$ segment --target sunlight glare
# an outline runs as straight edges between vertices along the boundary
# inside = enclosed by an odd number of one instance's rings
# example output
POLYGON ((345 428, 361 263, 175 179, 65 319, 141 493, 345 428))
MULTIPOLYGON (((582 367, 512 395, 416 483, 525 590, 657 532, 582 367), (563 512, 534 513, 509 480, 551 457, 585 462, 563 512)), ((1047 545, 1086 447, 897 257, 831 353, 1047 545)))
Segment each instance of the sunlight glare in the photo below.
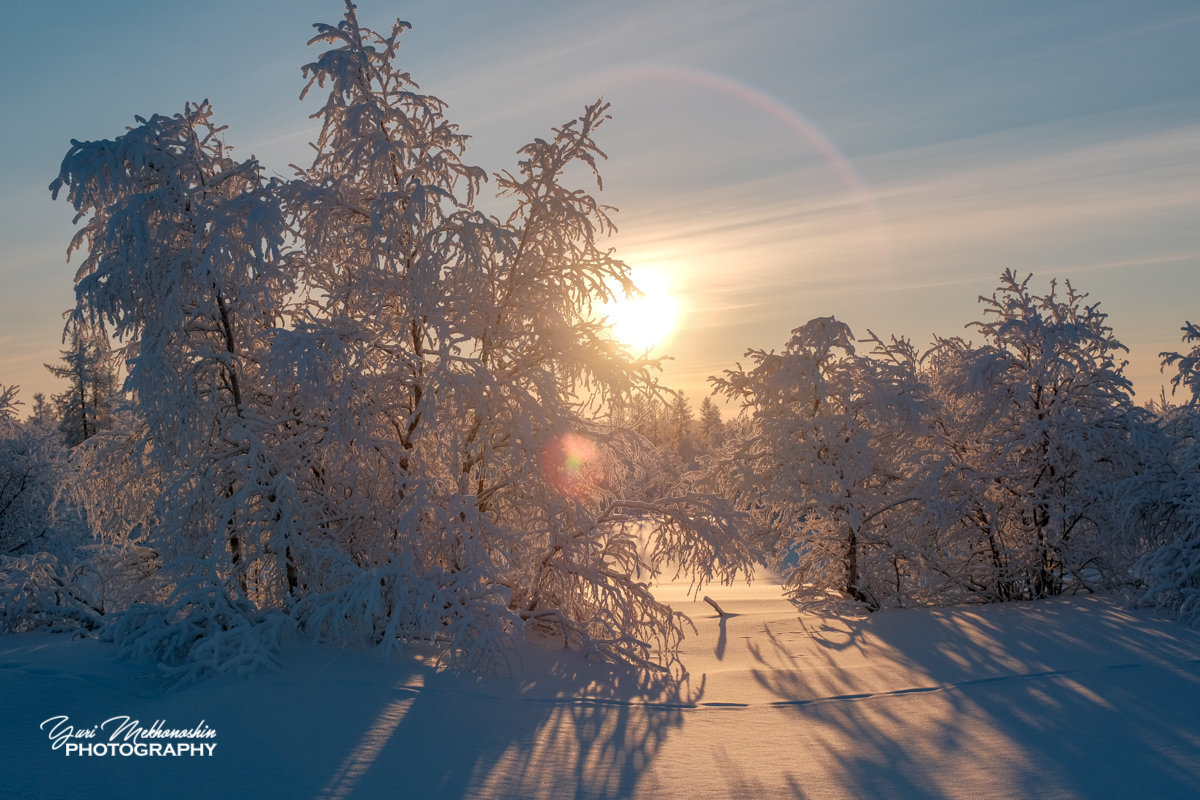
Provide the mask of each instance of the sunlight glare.
POLYGON ((671 292, 668 275, 661 270, 639 269, 633 272, 632 279, 643 294, 630 297, 619 296, 606 305, 604 309, 611 324, 613 337, 634 352, 646 352, 664 344, 674 330, 679 311, 679 302, 671 292))

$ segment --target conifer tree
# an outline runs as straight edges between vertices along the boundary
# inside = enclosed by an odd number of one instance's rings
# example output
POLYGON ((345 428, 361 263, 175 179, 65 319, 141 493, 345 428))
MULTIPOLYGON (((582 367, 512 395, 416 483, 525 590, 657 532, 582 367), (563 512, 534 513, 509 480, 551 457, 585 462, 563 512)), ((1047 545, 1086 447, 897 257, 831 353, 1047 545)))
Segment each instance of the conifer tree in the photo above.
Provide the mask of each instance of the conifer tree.
POLYGON ((707 449, 712 450, 720 447, 724 442, 724 424, 721 417, 719 408, 711 396, 705 396, 701 403, 699 411, 699 423, 701 440, 707 449))
POLYGON ((107 338, 102 332, 79 324, 71 324, 68 329, 68 349, 62 351, 62 364, 45 366, 52 374, 69 382, 69 388, 52 398, 59 421, 59 428, 68 447, 74 447, 112 424, 112 408, 116 393, 116 373, 107 338))

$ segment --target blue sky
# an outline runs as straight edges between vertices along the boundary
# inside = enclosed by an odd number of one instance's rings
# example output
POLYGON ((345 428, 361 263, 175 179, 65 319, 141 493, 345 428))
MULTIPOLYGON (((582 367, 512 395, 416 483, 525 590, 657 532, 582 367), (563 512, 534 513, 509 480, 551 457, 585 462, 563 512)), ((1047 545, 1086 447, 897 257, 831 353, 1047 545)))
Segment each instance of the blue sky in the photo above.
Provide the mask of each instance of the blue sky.
MULTIPOLYGON (((615 248, 633 267, 666 274, 682 308, 664 379, 699 401, 706 377, 734 364, 748 347, 779 347, 792 329, 812 317, 834 314, 859 332, 901 333, 924 345, 932 334, 959 335, 1004 268, 1035 273, 1039 289, 1052 277, 1067 278, 1098 301, 1131 354, 1129 373, 1143 402, 1159 392, 1158 351, 1179 348, 1179 326, 1200 315, 1200 6, 1192 2, 939 2, 748 0, 733 2, 377 2, 362 0, 359 19, 381 29, 397 16, 412 22, 400 62, 424 88, 450 102, 449 116, 474 137, 468 159, 491 171, 510 167, 515 149, 604 95, 615 117, 600 137, 607 154, 604 200, 620 209, 615 248)), ((0 281, 0 384, 21 384, 23 399, 60 389, 41 364, 56 359, 74 268, 63 257, 73 230, 70 209, 46 190, 71 139, 112 138, 138 115, 178 112, 186 101, 209 98, 238 153, 254 154, 278 175, 307 160, 314 104, 298 102, 311 22, 339 20, 342 6, 332 0, 246 3, 216 0, 204 4, 56 2, 7 7, 8 42, 0 54, 8 112, 0 117, 0 281)))

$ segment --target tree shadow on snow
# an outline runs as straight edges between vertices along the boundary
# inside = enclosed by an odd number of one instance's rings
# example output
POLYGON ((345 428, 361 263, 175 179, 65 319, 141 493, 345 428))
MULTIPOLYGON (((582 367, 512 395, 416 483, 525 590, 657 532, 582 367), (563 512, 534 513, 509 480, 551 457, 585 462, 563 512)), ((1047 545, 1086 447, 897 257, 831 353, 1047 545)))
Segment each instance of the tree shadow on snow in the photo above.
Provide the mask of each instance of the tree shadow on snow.
MULTIPOLYGON (((816 636, 803 648, 770 632, 753 650, 756 680, 778 698, 772 705, 793 718, 798 748, 821 757, 823 781, 856 798, 1043 797, 1086 798, 1188 798, 1200 796, 1200 742, 1195 721, 1200 715, 1200 633, 1122 610, 1112 601, 1088 598, 989 607, 879 612, 868 620, 850 621, 840 643, 858 642, 865 657, 846 669, 845 646, 829 647, 816 636)), ((792 797, 820 797, 822 791, 796 783, 789 788, 792 797)))
POLYGON ((457 798, 629 798, 670 731, 682 723, 684 709, 695 705, 703 687, 693 690, 688 679, 607 665, 588 664, 574 654, 565 651, 510 678, 482 678, 428 671, 402 681, 363 730, 317 798, 328 800, 390 796, 457 798))

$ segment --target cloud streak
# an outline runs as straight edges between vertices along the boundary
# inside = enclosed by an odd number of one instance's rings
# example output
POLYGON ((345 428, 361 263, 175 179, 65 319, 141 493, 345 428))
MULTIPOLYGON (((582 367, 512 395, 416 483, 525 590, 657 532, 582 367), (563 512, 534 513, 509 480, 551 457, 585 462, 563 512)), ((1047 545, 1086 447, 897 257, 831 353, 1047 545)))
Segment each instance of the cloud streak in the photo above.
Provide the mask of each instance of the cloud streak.
MULTIPOLYGON (((860 165, 864 173, 888 176, 870 186, 882 217, 878 227, 865 223, 861 207, 850 197, 809 195, 795 188, 805 180, 805 170, 674 197, 666 193, 646 202, 621 233, 619 251, 628 259, 650 258, 687 274, 687 307, 695 312, 682 320, 667 375, 687 382, 735 361, 747 347, 779 346, 790 329, 811 317, 830 313, 849 318, 854 327, 954 334, 975 315, 974 296, 988 293, 1002 268, 1036 272, 1040 278, 1082 276, 1099 285, 1092 296, 1132 320, 1157 308, 1179 317, 1186 309, 1164 303, 1162 284, 1152 278, 1200 264, 1200 235, 1194 221, 1200 202, 1200 125, 1182 125, 1163 130, 1139 131, 1081 146, 1069 138, 1052 137, 1044 144, 1010 135, 877 156, 860 165)), ((1157 352, 1163 332, 1130 341, 1139 384, 1158 384, 1157 352)), ((1173 333, 1178 321, 1163 323, 1173 333)))

